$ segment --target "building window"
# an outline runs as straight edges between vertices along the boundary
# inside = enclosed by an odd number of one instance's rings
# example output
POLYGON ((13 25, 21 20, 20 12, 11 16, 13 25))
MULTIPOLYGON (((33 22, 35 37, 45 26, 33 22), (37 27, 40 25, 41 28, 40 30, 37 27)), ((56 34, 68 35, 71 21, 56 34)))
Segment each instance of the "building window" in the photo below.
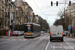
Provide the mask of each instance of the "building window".
POLYGON ((19 16, 19 12, 18 11, 16 12, 17 16, 19 16))
POLYGON ((27 6, 24 7, 27 9, 27 6))
POLYGON ((3 0, 2 3, 3 5, 3 0))
POLYGON ((24 0, 19 0, 22 1, 24 0))
POLYGON ((5 3, 9 2, 7 1, 9 0, 5 0, 5 3))
POLYGON ((8 18, 10 18, 10 12, 8 12, 8 18))
POLYGON ((0 3, 1 4, 2 4, 1 0, 0 3))
POLYGON ((3 9, 4 9, 3 5, 2 8, 3 9))

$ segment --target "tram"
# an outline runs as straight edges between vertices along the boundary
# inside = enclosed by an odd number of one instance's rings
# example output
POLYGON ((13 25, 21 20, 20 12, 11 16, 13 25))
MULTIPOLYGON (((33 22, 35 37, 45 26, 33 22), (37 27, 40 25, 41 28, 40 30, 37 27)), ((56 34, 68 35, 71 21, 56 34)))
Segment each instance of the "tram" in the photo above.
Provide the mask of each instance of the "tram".
POLYGON ((41 31, 40 33, 41 29, 41 28, 39 24, 33 23, 25 23, 24 26, 24 38, 29 37, 35 37, 41 35, 41 31))

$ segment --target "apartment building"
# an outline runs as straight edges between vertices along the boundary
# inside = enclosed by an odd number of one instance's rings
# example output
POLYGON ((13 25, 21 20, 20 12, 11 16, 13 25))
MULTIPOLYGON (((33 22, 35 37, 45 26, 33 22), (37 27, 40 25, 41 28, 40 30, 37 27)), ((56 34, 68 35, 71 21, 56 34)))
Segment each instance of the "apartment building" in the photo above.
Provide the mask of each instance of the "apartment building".
POLYGON ((74 26, 75 28, 74 24, 75 26, 74 21, 74 11, 73 4, 70 5, 72 6, 68 6, 68 8, 66 12, 68 13, 69 21, 69 25, 73 26, 72 27, 71 31, 72 31, 71 37, 73 34, 74 36, 74 26))
POLYGON ((15 15, 17 15, 15 17, 16 25, 19 24, 19 25, 22 24, 22 19, 21 21, 22 17, 21 19, 23 11, 21 5, 22 7, 22 1, 18 0, 15 0, 16 10, 15 9, 16 13, 15 15))
POLYGON ((35 15, 35 23, 39 23, 39 16, 37 15, 35 15))
POLYGON ((69 20, 69 24, 73 26, 74 24, 74 14, 73 10, 74 12, 73 4, 70 5, 72 6, 68 6, 66 13, 68 14, 69 20))
POLYGON ((20 0, 15 0, 16 8, 16 24, 23 24, 28 22, 32 22, 33 16, 33 10, 32 9, 27 2, 25 2, 22 0, 18 1, 20 0))
POLYGON ((27 2, 22 2, 22 6, 24 18, 24 23, 30 22, 31 23, 32 23, 33 17, 33 10, 29 5, 27 2))
POLYGON ((0 28, 5 28, 5 0, 0 0, 0 28))
POLYGON ((8 29, 10 25, 15 24, 15 4, 16 3, 12 2, 12 0, 5 0, 5 28, 8 29), (11 19, 11 20, 10 21, 10 19, 11 19), (13 24, 13 22, 14 22, 14 23, 13 24))

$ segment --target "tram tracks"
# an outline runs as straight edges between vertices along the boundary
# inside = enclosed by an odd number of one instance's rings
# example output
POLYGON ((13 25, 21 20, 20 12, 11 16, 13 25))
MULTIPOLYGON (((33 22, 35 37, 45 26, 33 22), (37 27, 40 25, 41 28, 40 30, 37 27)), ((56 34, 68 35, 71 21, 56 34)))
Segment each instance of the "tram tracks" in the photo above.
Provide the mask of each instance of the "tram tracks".
MULTIPOLYGON (((45 50, 46 46, 49 41, 48 42, 47 38, 44 39, 33 48, 32 50, 37 50, 38 49, 39 50, 38 47, 43 44, 42 48, 41 49, 41 50, 45 50)), ((47 35, 47 37, 48 37, 48 36, 47 35)))
MULTIPOLYGON (((42 37, 43 37, 43 35, 39 37, 28 42, 22 46, 15 50, 19 50, 24 47, 38 40, 42 37)), ((41 43, 45 40, 43 40, 39 43, 41 43)), ((48 36, 48 35, 47 34, 47 36, 48 36)), ((39 44, 38 43, 38 45, 39 45, 39 44)), ((44 48, 44 47, 43 46, 43 48, 44 48)))

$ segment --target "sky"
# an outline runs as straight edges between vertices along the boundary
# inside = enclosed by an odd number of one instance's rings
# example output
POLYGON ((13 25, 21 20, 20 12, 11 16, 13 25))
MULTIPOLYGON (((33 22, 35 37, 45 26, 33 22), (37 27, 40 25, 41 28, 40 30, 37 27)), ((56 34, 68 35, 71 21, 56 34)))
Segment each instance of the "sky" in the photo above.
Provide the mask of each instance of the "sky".
MULTIPOLYGON (((33 11, 35 14, 40 16, 44 19, 46 19, 46 21, 50 24, 48 25, 53 25, 53 23, 54 23, 56 19, 60 19, 61 18, 57 15, 58 13, 58 12, 63 11, 64 8, 67 8, 67 6, 69 2, 70 1, 72 1, 72 3, 75 3, 75 0, 24 0, 25 1, 32 7, 33 11), (55 2, 56 4, 56 1, 58 1, 58 6, 56 6, 55 2), (53 1, 53 6, 51 6, 51 1, 53 1), (65 1, 67 4, 65 6, 65 1), (59 4, 62 3, 64 4, 59 4)), ((61 13, 62 13, 63 12, 61 12, 61 13)))

